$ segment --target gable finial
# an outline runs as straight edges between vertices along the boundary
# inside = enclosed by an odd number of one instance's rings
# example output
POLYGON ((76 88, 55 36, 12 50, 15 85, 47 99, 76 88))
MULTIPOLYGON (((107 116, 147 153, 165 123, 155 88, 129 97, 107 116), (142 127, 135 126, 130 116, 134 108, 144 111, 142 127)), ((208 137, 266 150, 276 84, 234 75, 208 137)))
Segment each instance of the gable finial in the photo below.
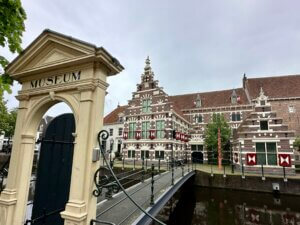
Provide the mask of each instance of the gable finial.
POLYGON ((150 59, 148 55, 145 62, 146 63, 145 68, 145 70, 150 69, 151 69, 150 63, 150 59))
POLYGON ((260 88, 260 94, 258 95, 263 96, 264 96, 264 92, 262 86, 260 88))

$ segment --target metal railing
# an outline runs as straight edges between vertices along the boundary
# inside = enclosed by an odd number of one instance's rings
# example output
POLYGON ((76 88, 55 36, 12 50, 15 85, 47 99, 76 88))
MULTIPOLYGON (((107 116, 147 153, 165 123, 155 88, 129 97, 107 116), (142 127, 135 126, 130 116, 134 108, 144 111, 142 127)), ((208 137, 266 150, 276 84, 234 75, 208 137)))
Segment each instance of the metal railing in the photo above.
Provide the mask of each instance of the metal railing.
MULTIPOLYGON (((113 171, 110 164, 106 159, 104 150, 101 145, 102 141, 103 140, 107 140, 107 139, 109 135, 107 131, 103 130, 98 133, 98 141, 100 148, 101 154, 106 165, 106 167, 109 171, 116 183, 112 183, 109 185, 104 186, 109 189, 110 188, 115 188, 116 186, 122 190, 123 192, 132 203, 140 210, 146 215, 159 224, 165 225, 164 223, 154 217, 142 208, 127 192, 113 171)), ((101 168, 99 168, 96 172, 94 176, 94 181, 97 188, 98 189, 93 191, 93 195, 97 197, 99 196, 100 188, 101 188, 99 185, 100 176, 100 172, 101 168)), ((100 221, 100 223, 102 222, 104 221, 100 221)))
POLYGON ((43 213, 43 215, 36 218, 29 220, 25 220, 27 221, 23 224, 26 225, 34 225, 34 224, 39 222, 42 221, 44 225, 47 221, 47 220, 49 217, 59 213, 63 211, 65 209, 63 208, 59 209, 58 209, 48 213, 47 214, 45 210, 43 213))
MULTIPOLYGON (((266 168, 270 168, 269 167, 263 164, 257 164, 255 168, 255 172, 254 170, 248 171, 245 169, 248 168, 249 170, 249 165, 247 168, 244 163, 238 164, 234 164, 232 160, 232 159, 227 158, 229 159, 224 159, 222 160, 227 160, 228 163, 222 164, 222 171, 223 177, 225 177, 230 174, 241 175, 242 179, 245 179, 247 174, 249 177, 249 175, 254 176, 252 175, 260 176, 262 180, 264 180, 268 177, 282 177, 285 183, 286 182, 288 181, 287 173, 286 171, 287 167, 283 166, 276 166, 277 171, 276 172, 271 174, 267 173, 266 168), (238 166, 238 169, 235 167, 238 166), (229 172, 228 170, 229 167, 229 172), (282 172, 279 171, 281 170, 282 172)), ((192 157, 192 162, 196 165, 194 165, 197 170, 197 168, 201 170, 201 164, 204 167, 210 166, 210 173, 212 177, 216 174, 220 174, 220 170, 214 171, 214 165, 218 165, 216 163, 212 163, 206 162, 206 163, 202 160, 197 159, 199 158, 192 157)))

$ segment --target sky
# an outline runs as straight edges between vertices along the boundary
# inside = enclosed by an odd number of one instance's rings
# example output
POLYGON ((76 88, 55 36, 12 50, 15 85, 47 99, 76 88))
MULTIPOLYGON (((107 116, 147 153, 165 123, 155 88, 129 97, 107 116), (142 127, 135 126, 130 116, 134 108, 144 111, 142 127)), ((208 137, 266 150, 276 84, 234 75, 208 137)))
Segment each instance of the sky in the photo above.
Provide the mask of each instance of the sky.
MULTIPOLYGON (((105 114, 113 110, 118 104, 122 105, 127 104, 140 79, 145 63, 145 59, 149 54, 152 68, 159 83, 169 95, 211 91, 241 87, 244 72, 249 77, 275 76, 300 73, 300 12, 300 0, 200 0, 190 0, 186 1, 174 0, 108 0, 91 0, 87 1, 77 0, 68 1, 58 0, 41 0, 37 1, 23 0, 22 4, 27 14, 26 30, 23 35, 23 48, 27 47, 43 30, 47 28, 103 47, 116 57, 125 68, 121 73, 108 79, 109 87, 105 102, 105 114)), ((16 83, 13 87, 13 95, 5 95, 9 108, 17 107, 18 103, 14 96, 20 88, 16 83)), ((62 105, 58 105, 48 113, 54 115, 69 110, 62 105)), ((6 49, 0 49, 1 54, 11 60, 17 55, 13 55, 6 49)))

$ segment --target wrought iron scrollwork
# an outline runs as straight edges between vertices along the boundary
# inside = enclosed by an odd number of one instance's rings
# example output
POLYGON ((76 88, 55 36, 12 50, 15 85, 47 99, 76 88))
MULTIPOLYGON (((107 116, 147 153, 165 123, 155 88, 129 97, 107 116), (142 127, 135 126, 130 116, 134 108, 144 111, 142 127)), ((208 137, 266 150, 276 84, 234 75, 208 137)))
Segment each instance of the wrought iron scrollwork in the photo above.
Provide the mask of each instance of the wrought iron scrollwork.
POLYGON ((114 182, 112 182, 111 176, 107 175, 102 175, 100 174, 104 172, 102 171, 109 171, 108 169, 104 167, 100 167, 95 173, 94 178, 94 182, 96 186, 97 190, 96 188, 93 192, 94 197, 98 197, 102 194, 102 190, 107 188, 106 197, 111 198, 113 192, 114 193, 118 193, 120 189, 118 185, 114 182))
MULTIPOLYGON (((137 203, 127 192, 113 171, 111 166, 110 164, 105 157, 105 151, 101 143, 101 140, 105 140, 104 141, 108 139, 109 133, 105 130, 101 130, 98 134, 98 141, 102 157, 106 166, 105 168, 108 169, 114 181, 106 184, 111 184, 113 185, 108 187, 111 187, 118 188, 118 191, 120 188, 123 192, 132 203, 140 210, 146 215, 156 222, 161 225, 166 225, 166 224, 157 219, 150 214, 137 203)), ((100 182, 99 176, 100 172, 98 172, 103 167, 100 167, 96 172, 94 176, 94 181, 96 185, 97 189, 93 191, 93 196, 98 197, 101 193, 104 186, 102 186, 102 189, 98 188, 100 185, 99 180, 100 182)), ((91 223, 95 222, 106 223, 108 222, 101 221, 91 220, 91 223)))
POLYGON ((108 139, 109 135, 109 133, 105 130, 103 130, 99 132, 98 136, 98 140, 101 153, 101 154, 103 158, 106 163, 106 167, 104 166, 103 166, 98 169, 97 170, 94 175, 94 182, 96 186, 97 190, 96 188, 93 192, 94 197, 99 197, 102 193, 102 189, 107 189, 106 196, 107 198, 111 198, 113 193, 118 193, 120 189, 119 185, 114 181, 113 180, 111 175, 107 175, 103 174, 106 172, 110 173, 110 168, 106 168, 109 166, 106 160, 105 155, 105 149, 103 145, 102 146, 102 141, 106 141, 108 139))

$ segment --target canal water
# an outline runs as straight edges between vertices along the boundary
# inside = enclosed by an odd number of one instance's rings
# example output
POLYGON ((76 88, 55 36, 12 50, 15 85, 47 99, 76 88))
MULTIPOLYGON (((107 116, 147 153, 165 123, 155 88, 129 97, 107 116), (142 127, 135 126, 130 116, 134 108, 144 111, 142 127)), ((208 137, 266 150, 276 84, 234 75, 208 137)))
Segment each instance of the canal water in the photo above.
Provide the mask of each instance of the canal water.
POLYGON ((169 225, 259 225, 300 225, 300 197, 290 196, 287 195, 275 196, 271 194, 221 189, 197 187, 189 185, 182 188, 165 206, 161 211, 157 218, 169 225))

